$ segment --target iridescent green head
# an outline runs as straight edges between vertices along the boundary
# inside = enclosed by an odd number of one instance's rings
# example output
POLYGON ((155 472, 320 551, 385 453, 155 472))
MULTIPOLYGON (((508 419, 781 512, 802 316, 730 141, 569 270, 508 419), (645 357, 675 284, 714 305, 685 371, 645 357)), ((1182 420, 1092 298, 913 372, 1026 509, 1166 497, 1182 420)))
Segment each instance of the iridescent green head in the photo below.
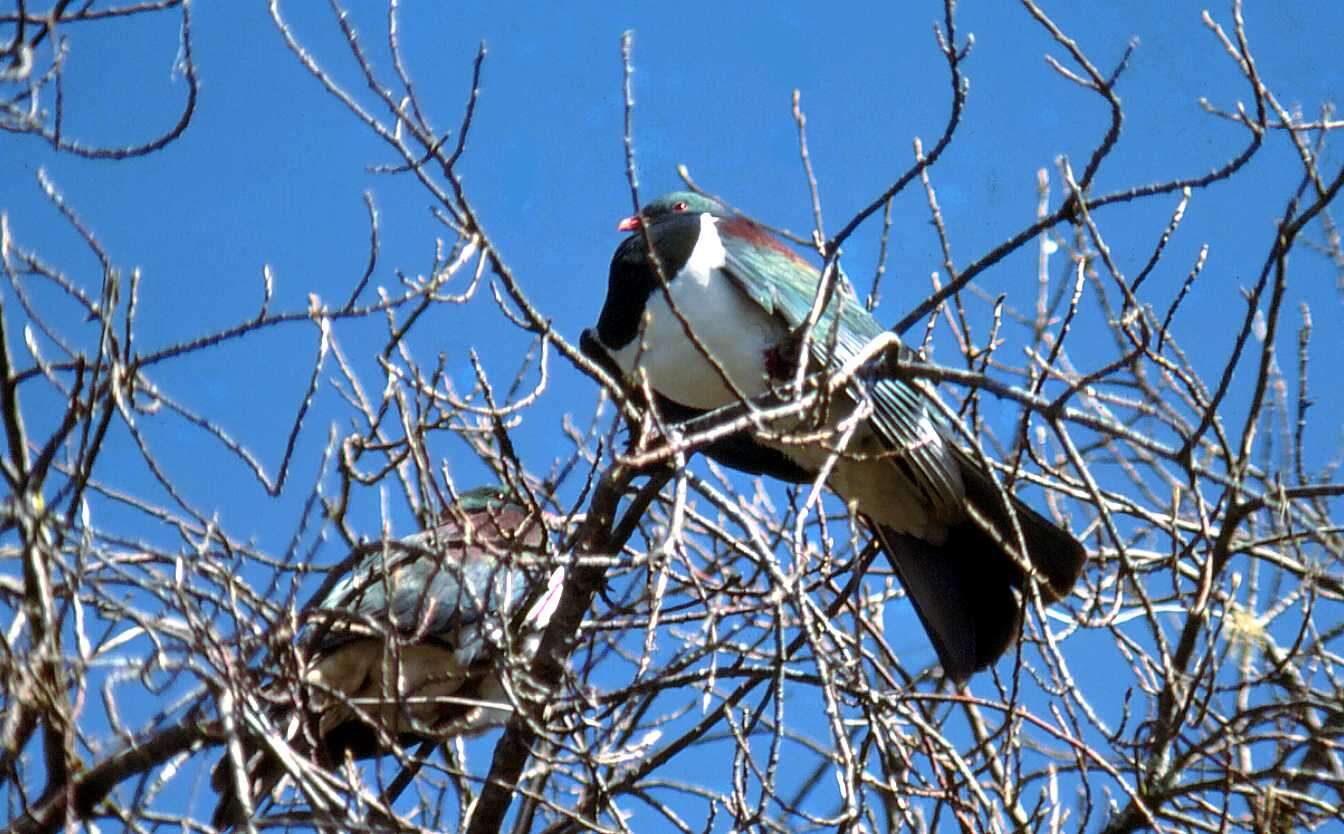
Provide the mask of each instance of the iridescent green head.
POLYGON ((470 512, 486 510, 498 510, 508 506, 521 506, 522 502, 514 491, 509 486, 502 484, 482 485, 460 493, 457 505, 461 510, 470 512))
POLYGON ((663 219, 680 215, 696 216, 705 213, 720 217, 731 216, 731 212, 723 204, 712 198, 698 193, 686 191, 675 191, 663 195, 643 206, 639 214, 625 218, 618 225, 619 231, 634 231, 646 224, 655 224, 663 219))

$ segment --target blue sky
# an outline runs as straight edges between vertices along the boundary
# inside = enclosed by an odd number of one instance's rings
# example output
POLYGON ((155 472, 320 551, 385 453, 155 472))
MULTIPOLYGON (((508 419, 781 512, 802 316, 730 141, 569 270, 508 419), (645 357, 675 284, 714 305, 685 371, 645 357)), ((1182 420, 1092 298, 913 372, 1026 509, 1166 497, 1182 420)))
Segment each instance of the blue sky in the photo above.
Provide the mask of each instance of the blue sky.
MULTIPOLYGON (((914 136, 931 146, 948 116, 948 73, 932 36, 941 5, 805 7, 788 4, 404 4, 401 41, 422 105, 441 129, 457 129, 477 45, 488 44, 479 109, 461 170, 486 229, 536 304, 572 339, 595 320, 620 219, 631 211, 622 140, 620 35, 634 32, 634 132, 641 193, 646 199, 680 184, 674 168, 684 163, 698 183, 765 221, 806 234, 813 222, 790 105, 799 90, 828 230, 833 233, 911 163, 914 136)), ((139 346, 145 351, 246 319, 261 303, 263 266, 276 276, 274 308, 303 309, 311 292, 333 306, 343 301, 368 260, 368 221, 362 194, 370 191, 381 215, 382 254, 372 284, 396 287, 396 271, 424 273, 441 230, 428 212, 433 201, 408 177, 370 173, 369 166, 397 163, 293 58, 260 4, 201 3, 194 10, 193 52, 201 82, 199 109, 185 135, 159 154, 115 163, 56 154, 33 137, 0 136, 0 205, 16 238, 93 287, 97 265, 42 195, 34 177, 42 168, 122 267, 142 270, 139 346)), ((1038 169, 1048 168, 1060 202, 1055 159, 1066 154, 1078 170, 1107 127, 1101 100, 1062 79, 1041 57, 1068 58, 1019 5, 980 1, 959 8, 959 42, 973 32, 966 113, 956 140, 932 173, 958 265, 965 265, 1033 220, 1038 169)), ((1099 192, 1203 173, 1223 164, 1246 144, 1245 130, 1202 111, 1200 97, 1225 110, 1250 99, 1245 80, 1200 19, 1201 3, 1144 1, 1121 3, 1050 3, 1053 19, 1108 73, 1133 38, 1140 41, 1119 89, 1127 114, 1121 141, 1096 181, 1099 192)), ((1231 181, 1197 193, 1143 299, 1165 309, 1204 244, 1210 246, 1206 269, 1177 317, 1176 333, 1202 370, 1212 374, 1231 344, 1240 288, 1254 282, 1301 166, 1280 136, 1231 181)), ((137 144, 175 121, 186 86, 176 71, 178 21, 170 14, 69 28, 72 45, 65 82, 66 134, 96 145, 137 144)), ((163 366, 151 376, 199 411, 224 414, 230 432, 274 471, 314 352, 313 328, 297 325, 163 366)), ((237 463, 188 434, 162 433, 163 454, 191 498, 240 535, 279 549, 291 535, 294 510, 312 481, 329 422, 345 419, 328 387, 297 450, 293 487, 278 501, 266 498, 237 463)), ((1259 70, 1287 105, 1313 115, 1344 88, 1344 4, 1300 1, 1249 8, 1246 23, 1259 70)), ((923 299, 942 260, 921 189, 898 196, 878 318, 892 324, 923 299)), ((470 310, 434 309, 411 343, 422 360, 443 351, 458 381, 470 383, 466 349, 476 347, 496 374, 514 368, 521 344, 482 295, 470 310)), ((559 418, 587 419, 597 390, 589 380, 564 367, 518 433, 521 453, 541 471, 569 451, 559 418)), ((1335 272, 1325 260, 1300 250, 1294 257, 1290 307, 1310 303, 1316 329, 1314 367, 1325 370, 1344 362, 1344 310, 1335 272)), ((1143 265, 1177 201, 1172 196, 1108 209, 1100 216, 1120 265, 1131 276, 1143 265)), ((364 101, 369 99, 327 7, 292 2, 282 9, 304 46, 364 101)), ((1035 247, 1029 246, 981 276, 980 287, 1028 306, 1034 298, 1035 247)), ((1323 458, 1339 454, 1344 388, 1319 383, 1310 448, 1323 458)), ((869 222, 845 245, 844 268, 865 289, 876 267, 879 223, 869 222)), ((384 11, 351 15, 377 67, 388 72, 384 11)), ((342 331, 344 349, 361 364, 380 341, 377 323, 342 331)), ((460 446, 446 443, 434 450, 468 484, 482 472, 460 446)), ((1095 358, 1075 342, 1075 361, 1106 360, 1103 321, 1084 318, 1099 340, 1095 358)), ((113 471, 137 457, 120 445, 101 464, 113 471)), ((371 496, 357 510, 375 533, 379 504, 371 496)), ((36 426, 57 418, 37 400, 36 426)), ((1217 5, 1211 14, 1230 26, 1230 11, 1217 5)), ((1291 352, 1296 311, 1282 343, 1291 352)), ((932 653, 914 637, 904 647, 932 653)), ((988 306, 971 308, 986 323, 988 306)))
MULTIPOLYGON (((636 157, 645 196, 679 185, 674 166, 685 163, 698 182, 766 221, 806 234, 812 220, 789 105, 793 89, 800 90, 829 232, 874 198, 912 159, 911 138, 934 142, 948 114, 947 75, 931 31, 941 6, 927 2, 898 8, 815 14, 791 9, 647 4, 615 13, 603 3, 500 12, 426 5, 403 10, 402 43, 423 104, 443 130, 457 127, 477 43, 489 45, 479 112, 462 170, 484 223, 534 299, 571 338, 596 317, 618 219, 631 211, 621 138, 619 34, 634 31, 636 157)), ((71 251, 74 238, 43 199, 32 178, 41 166, 92 226, 120 266, 142 268, 142 345, 162 344, 243 318, 259 303, 263 265, 276 275, 276 306, 303 307, 310 292, 333 304, 347 294, 367 260, 368 223, 361 193, 370 189, 382 215, 383 257, 373 283, 395 284, 392 271, 423 272, 433 251, 429 201, 408 179, 368 173, 368 166, 393 161, 292 59, 264 11, 244 4, 203 4, 195 10, 194 51, 202 84, 199 112, 185 136, 158 155, 112 164, 53 154, 37 140, 8 141, 0 199, 20 240, 51 254, 71 251)), ((1037 171, 1064 153, 1080 166, 1105 129, 1105 108, 1097 98, 1060 79, 1041 55, 1065 56, 1019 7, 969 2, 959 10, 959 34, 974 34, 968 103, 960 134, 932 175, 960 266, 1031 221, 1037 171)), ((1128 114, 1121 142, 1096 182, 1101 191, 1201 173, 1226 161, 1245 144, 1245 132, 1200 110, 1200 95, 1227 109, 1248 98, 1245 83, 1199 17, 1199 5, 1151 3, 1060 5, 1048 11, 1106 71, 1135 37, 1140 44, 1119 90, 1128 114)), ((76 28, 66 81, 67 134, 102 145, 142 141, 172 124, 184 93, 171 14, 76 28)), ((1205 274, 1182 312, 1184 333, 1217 332, 1217 310, 1197 303, 1255 277, 1295 163, 1286 142, 1276 142, 1237 179, 1197 194, 1151 288, 1153 304, 1166 304, 1205 241, 1212 247, 1205 274)), ((1344 85, 1344 65, 1332 58, 1332 38, 1344 30, 1344 10, 1328 4, 1290 3, 1247 13, 1261 72, 1288 103, 1312 112, 1344 85)), ((250 366, 246 384, 264 403, 295 387, 311 354, 277 356, 278 333, 162 371, 203 410, 236 401, 239 383, 227 370, 250 366)), ((921 191, 909 188, 899 199, 879 319, 893 323, 924 296, 940 260, 921 191)), ((1103 216, 1123 267, 1136 272, 1176 201, 1165 197, 1103 216)), ((358 93, 364 93, 328 10, 294 3, 282 9, 306 47, 358 93)), ((491 335, 497 322, 483 316, 446 322, 420 353, 457 355, 491 335)), ((241 415, 238 437, 265 458, 278 455, 283 443, 269 408, 241 415)), ((844 265, 865 286, 876 264, 878 223, 869 223, 847 244, 844 265)), ((1034 252, 1025 250, 984 276, 982 287, 1012 297, 1034 269, 1034 252)), ((592 395, 591 384, 563 371, 538 416, 544 423, 592 395)), ((386 70, 384 14, 352 15, 377 65, 386 70)), ((1303 263, 1303 299, 1333 299, 1333 275, 1323 264, 1303 263)), ((1229 341, 1185 336, 1195 357, 1216 363, 1229 341)), ((1338 314, 1338 304, 1317 305, 1318 326, 1338 314)), ((544 450, 556 437, 544 428, 529 435, 544 450)), ((1342 348, 1318 341, 1318 360, 1342 348)))

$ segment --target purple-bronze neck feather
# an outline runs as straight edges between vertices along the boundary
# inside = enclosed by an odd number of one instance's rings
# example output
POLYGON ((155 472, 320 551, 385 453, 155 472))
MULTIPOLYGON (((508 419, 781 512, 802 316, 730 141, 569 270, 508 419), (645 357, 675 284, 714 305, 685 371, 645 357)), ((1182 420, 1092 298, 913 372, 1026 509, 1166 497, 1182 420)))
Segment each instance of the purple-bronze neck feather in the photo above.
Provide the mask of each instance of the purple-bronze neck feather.
POLYGON ((717 225, 721 235, 736 238, 756 247, 767 248, 786 256, 795 261, 813 268, 811 263, 797 252, 774 235, 748 218, 738 215, 717 220, 717 225))

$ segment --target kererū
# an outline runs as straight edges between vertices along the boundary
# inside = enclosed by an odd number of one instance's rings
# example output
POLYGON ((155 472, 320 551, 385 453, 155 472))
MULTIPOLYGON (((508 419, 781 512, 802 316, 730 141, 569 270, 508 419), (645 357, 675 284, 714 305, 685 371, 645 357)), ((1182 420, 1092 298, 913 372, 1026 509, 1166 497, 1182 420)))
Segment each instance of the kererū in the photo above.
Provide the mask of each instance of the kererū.
MULTIPOLYGON (((283 737, 287 755, 336 766, 348 755, 362 759, 380 754, 389 738, 403 745, 475 733, 508 720, 509 710, 502 669, 508 647, 524 659, 534 653, 559 599, 565 571, 538 572, 535 562, 545 554, 546 530, 540 518, 522 507, 504 487, 483 487, 464 492, 437 526, 407 538, 360 546, 345 562, 353 567, 303 612, 297 648, 299 668, 288 681, 274 680, 266 687, 278 702, 287 689, 300 691, 298 708, 292 702, 242 720, 254 729, 243 743, 246 784, 254 803, 271 793, 286 772, 274 743, 261 737, 283 737)), ((239 772, 227 754, 213 770, 212 785, 221 796, 212 823, 222 829, 240 822, 239 772)))
MULTIPOLYGON (((989 473, 961 443, 936 404, 932 385, 900 375, 891 362, 879 358, 866 364, 831 396, 824 424, 837 430, 824 439, 804 442, 787 438, 791 431, 815 427, 804 418, 773 424, 770 436, 746 431, 713 441, 704 452, 728 467, 798 483, 811 482, 831 463, 827 484, 858 511, 876 535, 932 641, 945 674, 958 684, 996 661, 1020 630, 1025 563, 1044 580, 1041 595, 1050 602, 1067 594, 1083 568, 1086 552, 1074 537, 1012 496, 1009 509, 989 473), (870 410, 849 432, 846 420, 860 406, 870 410), (1027 551, 1022 555, 1013 519, 1020 527, 1027 551)), ((638 389, 641 371, 665 420, 681 421, 747 398, 760 398, 793 379, 803 344, 802 333, 819 291, 821 275, 807 260, 760 225, 697 193, 675 192, 660 197, 617 226, 632 233, 618 247, 611 263, 607 294, 595 328, 584 332, 581 345, 587 354, 617 368, 638 389)), ((849 291, 835 287, 810 335, 806 370, 835 373, 885 331, 849 291)))

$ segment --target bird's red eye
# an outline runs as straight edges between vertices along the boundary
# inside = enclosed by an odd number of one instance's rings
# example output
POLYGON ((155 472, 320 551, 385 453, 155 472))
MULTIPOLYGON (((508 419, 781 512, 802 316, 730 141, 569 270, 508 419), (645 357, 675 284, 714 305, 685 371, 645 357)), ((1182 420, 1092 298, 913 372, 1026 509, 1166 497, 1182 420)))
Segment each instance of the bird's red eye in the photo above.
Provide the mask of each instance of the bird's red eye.
POLYGON ((677 201, 673 206, 673 212, 682 212, 686 211, 690 207, 686 201, 677 201))

